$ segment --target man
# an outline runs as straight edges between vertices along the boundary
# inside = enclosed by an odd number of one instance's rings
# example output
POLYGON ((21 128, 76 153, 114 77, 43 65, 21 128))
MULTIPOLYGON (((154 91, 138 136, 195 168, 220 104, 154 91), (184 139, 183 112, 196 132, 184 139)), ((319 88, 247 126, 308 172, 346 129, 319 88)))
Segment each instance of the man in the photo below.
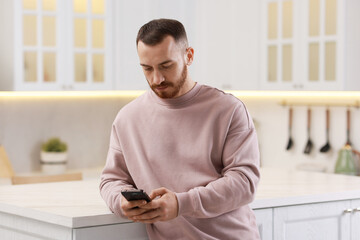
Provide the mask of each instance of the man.
POLYGON ((115 214, 126 217, 135 222, 146 223, 149 238, 158 240, 165 239, 173 240, 178 239, 260 239, 254 214, 248 204, 253 201, 260 176, 259 171, 259 153, 256 133, 250 116, 243 103, 233 96, 216 89, 194 82, 187 71, 194 58, 194 49, 189 47, 185 30, 179 21, 167 19, 157 19, 149 22, 140 28, 136 41, 140 64, 151 89, 121 109, 113 123, 107 162, 102 174, 100 188, 101 194, 108 206, 115 214), (128 201, 120 194, 123 189, 143 189, 150 194, 152 201, 148 203, 142 200, 128 201))

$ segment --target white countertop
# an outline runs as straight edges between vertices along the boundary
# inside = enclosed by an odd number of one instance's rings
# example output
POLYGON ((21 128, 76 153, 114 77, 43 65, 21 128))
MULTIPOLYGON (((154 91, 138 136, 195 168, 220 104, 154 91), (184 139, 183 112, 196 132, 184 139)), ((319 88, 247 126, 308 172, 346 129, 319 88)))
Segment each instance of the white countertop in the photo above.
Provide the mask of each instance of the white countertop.
MULTIPOLYGON (((60 225, 67 227, 73 228, 129 222, 128 220, 117 217, 111 213, 103 201, 99 193, 99 178, 88 179, 86 177, 84 181, 49 183, 11 186, 5 185, 0 187, 0 212, 9 213, 60 225)), ((250 205, 255 209, 301 204, 329 201, 353 199, 360 198, 360 177, 353 177, 341 175, 274 169, 261 169, 262 176, 255 201, 250 205)))
POLYGON ((299 171, 284 169, 266 169, 261 169, 261 181, 258 187, 255 201, 250 205, 253 209, 273 207, 302 204, 331 201, 344 200, 360 198, 360 177, 316 172, 299 171))

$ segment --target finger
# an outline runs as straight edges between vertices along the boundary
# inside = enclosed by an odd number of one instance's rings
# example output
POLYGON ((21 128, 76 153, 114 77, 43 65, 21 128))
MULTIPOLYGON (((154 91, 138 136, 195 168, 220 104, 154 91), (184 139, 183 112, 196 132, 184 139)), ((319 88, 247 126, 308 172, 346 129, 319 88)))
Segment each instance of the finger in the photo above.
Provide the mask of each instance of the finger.
POLYGON ((159 199, 154 199, 156 200, 153 200, 150 202, 144 205, 140 206, 140 208, 150 210, 155 210, 161 207, 161 201, 160 203, 159 199))
POLYGON ((161 221, 161 217, 159 216, 160 217, 156 217, 152 219, 144 220, 138 220, 134 222, 149 223, 149 224, 154 223, 160 221, 161 221))
POLYGON ((169 191, 168 189, 161 187, 163 188, 154 189, 149 196, 152 200, 156 198, 157 196, 161 196, 165 194, 169 191))
POLYGON ((133 217, 141 215, 149 211, 148 209, 137 208, 133 208, 133 209, 128 210, 125 212, 124 213, 125 216, 132 220, 133 220, 133 217))
POLYGON ((160 217, 160 213, 159 209, 155 209, 155 210, 148 211, 140 215, 135 216, 134 215, 131 219, 135 221, 147 221, 155 218, 160 217))
POLYGON ((130 209, 143 206, 144 204, 145 206, 147 202, 144 200, 138 200, 128 201, 124 198, 125 201, 121 201, 123 202, 121 204, 123 209, 130 209))

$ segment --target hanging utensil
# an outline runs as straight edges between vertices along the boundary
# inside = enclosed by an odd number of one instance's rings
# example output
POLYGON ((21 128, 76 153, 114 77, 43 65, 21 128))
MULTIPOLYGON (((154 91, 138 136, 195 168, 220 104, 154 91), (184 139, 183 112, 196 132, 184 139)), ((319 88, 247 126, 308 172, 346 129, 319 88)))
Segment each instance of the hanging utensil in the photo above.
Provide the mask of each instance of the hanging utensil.
POLYGON ((351 146, 350 135, 350 119, 351 115, 349 107, 347 110, 347 125, 346 134, 347 138, 345 146, 347 145, 351 146))
POLYGON ((320 152, 325 153, 329 151, 331 147, 330 143, 329 142, 329 129, 330 117, 330 113, 329 109, 326 109, 326 143, 320 150, 320 152))
POLYGON ((289 138, 288 143, 286 149, 287 150, 288 150, 293 146, 292 133, 292 120, 293 110, 291 106, 289 109, 289 138))
POLYGON ((305 154, 309 154, 311 152, 313 145, 313 144, 310 137, 311 123, 311 110, 312 109, 308 108, 307 115, 307 132, 308 138, 304 151, 305 154))
POLYGON ((347 117, 346 138, 346 142, 344 146, 339 150, 338 157, 335 167, 335 173, 345 174, 350 175, 357 175, 357 171, 354 159, 353 152, 351 145, 350 138, 350 109, 347 109, 347 117))

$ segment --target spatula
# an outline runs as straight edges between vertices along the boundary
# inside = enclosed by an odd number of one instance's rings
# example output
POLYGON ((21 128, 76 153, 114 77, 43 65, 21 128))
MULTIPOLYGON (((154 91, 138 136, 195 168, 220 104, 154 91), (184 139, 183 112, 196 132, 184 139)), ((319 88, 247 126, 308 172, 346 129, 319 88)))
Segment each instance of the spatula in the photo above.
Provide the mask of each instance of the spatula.
POLYGON ((311 123, 311 110, 312 109, 308 108, 307 115, 307 132, 308 138, 304 151, 305 154, 310 154, 311 150, 312 150, 313 144, 310 137, 311 123))
POLYGON ((327 141, 325 145, 320 149, 320 152, 325 153, 329 151, 331 147, 330 143, 329 142, 329 132, 330 116, 330 112, 328 108, 326 111, 326 141, 327 141))

